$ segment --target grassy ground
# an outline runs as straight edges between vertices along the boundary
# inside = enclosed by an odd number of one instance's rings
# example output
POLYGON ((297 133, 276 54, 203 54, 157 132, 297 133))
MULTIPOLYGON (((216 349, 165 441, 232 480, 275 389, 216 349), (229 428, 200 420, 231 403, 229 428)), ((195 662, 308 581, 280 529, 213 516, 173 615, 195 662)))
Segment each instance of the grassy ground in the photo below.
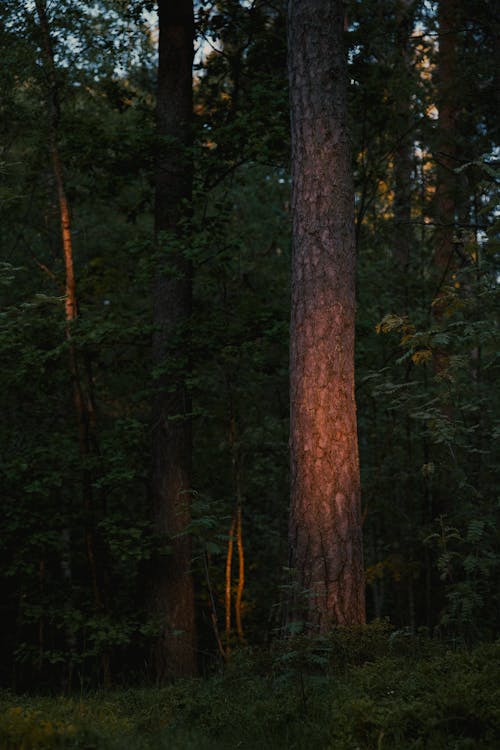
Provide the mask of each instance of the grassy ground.
POLYGON ((500 749, 500 643, 482 645, 470 650, 448 650, 444 644, 368 630, 355 634, 334 634, 328 639, 314 640, 298 639, 266 652, 238 652, 224 672, 206 680, 182 681, 165 688, 126 689, 69 697, 16 696, 10 693, 0 694, 0 750, 47 750, 55 748, 82 750, 223 750, 231 748, 246 750, 421 750, 500 749))

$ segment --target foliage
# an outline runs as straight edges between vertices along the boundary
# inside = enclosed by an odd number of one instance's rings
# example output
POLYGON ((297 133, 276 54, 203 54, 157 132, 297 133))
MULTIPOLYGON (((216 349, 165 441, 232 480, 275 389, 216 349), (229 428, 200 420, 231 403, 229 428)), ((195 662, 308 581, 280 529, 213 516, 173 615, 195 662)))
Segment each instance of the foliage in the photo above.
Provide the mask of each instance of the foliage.
MULTIPOLYGON (((433 653, 428 641, 411 638, 423 628, 441 642, 472 644, 497 637, 500 604, 496 441, 498 437, 498 135, 491 3, 460 0, 460 90, 463 100, 457 127, 457 202, 453 274, 442 285, 434 265, 436 164, 436 19, 434 3, 412 3, 406 65, 402 65, 400 2, 348 2, 351 134, 353 144, 358 246, 357 400, 369 620, 389 617, 399 633, 333 634, 324 640, 280 642, 287 596, 288 414, 288 343, 290 236, 285 2, 198 2, 194 140, 195 184, 192 217, 185 227, 185 249, 193 268, 194 295, 188 358, 172 355, 165 367, 186 376, 193 400, 193 567, 197 591, 200 669, 209 676, 221 666, 213 624, 223 627, 229 531, 237 497, 241 498, 246 569, 242 616, 249 645, 274 643, 272 651, 238 653, 224 674, 157 693, 137 691, 96 698, 58 704, 6 698, 1 728, 11 744, 35 740, 70 747, 137 747, 234 745, 305 747, 450 747, 487 747, 499 717, 494 711, 493 646, 459 654, 433 653), (411 140, 408 227, 395 226, 398 150, 405 135, 411 140), (403 232, 411 247, 404 268, 395 259, 403 232), (412 648, 423 658, 412 662, 412 648)), ((61 95, 60 147, 72 219, 79 316, 71 329, 84 391, 95 407, 94 449, 82 460, 73 408, 64 315, 64 272, 56 201, 47 143, 46 83, 33 4, 3 0, 0 10, 2 52, 0 118, 0 410, 2 522, 0 545, 1 612, 0 680, 17 689, 91 688, 103 684, 106 663, 116 683, 148 680, 150 639, 158 627, 145 613, 153 566, 171 554, 172 540, 156 537, 150 525, 151 281, 153 258, 155 42, 150 2, 49 3, 61 95), (104 602, 98 607, 89 569, 87 531, 92 530, 104 602), (92 505, 85 504, 85 486, 91 484, 92 505)))
POLYGON ((0 703, 0 743, 9 750, 63 748, 193 748, 261 747, 266 748, 395 748, 494 748, 500 727, 498 708, 498 644, 482 646, 470 652, 440 650, 423 636, 417 640, 378 626, 354 637, 337 632, 331 641, 295 643, 292 650, 239 652, 227 671, 208 680, 184 681, 163 689, 134 689, 102 694, 84 694, 70 698, 32 698, 3 694, 0 703), (340 673, 336 667, 336 653, 342 653, 344 662, 340 673), (327 648, 330 660, 317 659, 327 648), (365 644, 365 655, 359 647, 359 640, 365 644), (303 679, 296 680, 299 668, 303 679), (369 652, 375 645, 376 655, 369 652))

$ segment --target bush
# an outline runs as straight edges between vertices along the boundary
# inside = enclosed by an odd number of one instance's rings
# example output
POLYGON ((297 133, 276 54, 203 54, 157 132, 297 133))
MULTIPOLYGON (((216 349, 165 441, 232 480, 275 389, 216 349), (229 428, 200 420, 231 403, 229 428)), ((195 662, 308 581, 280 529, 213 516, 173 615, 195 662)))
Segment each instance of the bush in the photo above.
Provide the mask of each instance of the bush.
POLYGON ((161 689, 134 689, 70 698, 17 697, 7 693, 0 698, 0 747, 4 750, 206 750, 223 750, 231 748, 273 750, 308 750, 312 747, 329 750, 439 750, 492 749, 500 745, 500 643, 486 644, 471 651, 449 651, 441 644, 402 633, 390 633, 387 626, 379 624, 356 632, 335 631, 327 638, 315 639, 302 637, 270 650, 244 650, 236 654, 224 672, 206 680, 186 680, 161 689))

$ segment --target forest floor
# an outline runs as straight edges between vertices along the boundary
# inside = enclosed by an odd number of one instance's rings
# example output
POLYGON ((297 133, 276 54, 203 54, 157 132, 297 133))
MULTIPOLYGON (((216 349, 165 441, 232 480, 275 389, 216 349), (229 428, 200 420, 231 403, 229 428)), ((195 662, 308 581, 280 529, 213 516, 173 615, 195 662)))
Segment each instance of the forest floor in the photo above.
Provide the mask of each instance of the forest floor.
POLYGON ((11 692, 0 693, 0 750, 50 750, 57 748, 80 750, 223 750, 230 748, 258 750, 409 750, 424 749, 462 750, 500 747, 500 642, 479 645, 470 649, 451 648, 448 644, 397 634, 380 647, 381 638, 341 639, 299 639, 271 650, 238 651, 223 671, 204 679, 183 680, 162 688, 126 688, 67 696, 17 695, 11 692))

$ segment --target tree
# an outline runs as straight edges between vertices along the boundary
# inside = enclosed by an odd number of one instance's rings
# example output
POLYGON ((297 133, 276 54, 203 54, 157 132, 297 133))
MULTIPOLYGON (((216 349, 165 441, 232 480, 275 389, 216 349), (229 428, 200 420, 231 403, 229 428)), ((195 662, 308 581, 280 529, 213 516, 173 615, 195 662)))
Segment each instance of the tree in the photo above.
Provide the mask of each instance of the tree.
MULTIPOLYGON (((142 668, 153 652, 159 679, 181 671, 184 647, 190 663, 196 644, 185 637, 194 620, 174 610, 192 604, 189 560, 195 584, 198 666, 208 669, 243 636, 251 646, 266 643, 276 634, 288 515, 288 379, 290 199, 284 0, 196 3, 196 32, 204 38, 194 86, 194 126, 191 150, 189 102, 184 125, 167 119, 180 108, 173 83, 163 132, 156 138, 157 39, 143 13, 144 0, 45 3, 55 68, 45 54, 36 3, 1 2, 0 135, 0 354, 0 485, 3 504, 0 556, 4 637, 0 646, 0 681, 18 690, 68 685, 68 664, 85 690, 102 684, 107 664, 116 682, 143 681, 142 668), (67 276, 61 236, 61 213, 50 155, 48 108, 55 94, 61 100, 55 138, 70 221, 78 315, 65 318, 67 276), (74 350, 85 410, 95 404, 96 430, 83 412, 88 452, 80 451, 69 363, 70 347, 74 350), (161 149, 164 182, 153 257, 155 151, 161 149), (153 527, 151 403, 154 389, 162 423, 155 424, 156 465, 156 535, 153 527), (158 276, 155 377, 151 373, 151 312, 153 264, 158 276), (90 533, 102 606, 97 603, 85 531, 90 533), (193 268, 193 301, 190 313, 190 262, 193 268), (191 468, 189 422, 194 430, 191 468)), ((356 398, 363 501, 363 527, 368 619, 388 617, 398 629, 439 628, 440 637, 493 638, 499 611, 495 437, 498 298, 498 181, 494 1, 453 0, 457 13, 444 37, 455 46, 454 74, 441 92, 438 4, 395 0, 353 0, 349 4, 348 131, 352 140, 357 234, 356 398), (440 295, 437 291, 436 236, 447 231, 453 256, 440 295), (434 188, 443 175, 451 181, 452 218, 438 220, 434 188), (446 103, 455 107, 454 131, 442 138, 437 115, 446 103), (433 369, 437 353, 446 369, 433 369)), ((335 138, 324 138, 322 161, 302 183, 326 207, 317 222, 325 227, 328 257, 313 267, 322 241, 303 231, 313 249, 296 256, 295 298, 317 334, 316 316, 352 310, 352 280, 345 304, 344 271, 330 273, 331 268, 353 258, 347 230, 345 259, 327 236, 343 210, 340 196, 341 143, 335 138)), ((302 535, 294 562, 302 591, 313 596, 296 615, 312 632, 322 628, 313 583, 323 574, 314 570, 303 538, 342 555, 342 519, 310 511, 307 531, 297 503, 293 522, 302 535)), ((303 93, 317 80, 325 105, 303 95, 306 117, 297 119, 296 135, 309 137, 307 156, 316 156, 324 122, 316 113, 336 102, 338 77, 304 72, 303 93)), ((313 369, 329 409, 336 396, 323 383, 336 379, 345 340, 326 343, 316 338, 301 376, 313 369)), ((338 467, 321 478, 306 479, 315 491, 350 470, 349 451, 333 431, 320 437, 338 467)), ((291 54, 311 38, 306 66, 317 52, 336 76, 327 42, 319 44, 311 0, 291 54)), ((344 440, 346 408, 341 414, 325 412, 344 440)), ((189 98, 191 51, 188 41, 183 92, 189 98)), ((169 80, 179 73, 177 47, 169 80)), ((297 340, 305 339, 295 313, 297 340)), ((326 333, 339 330, 334 315, 326 333)))
MULTIPOLYGON (((65 330, 69 356, 69 371, 73 394, 73 404, 78 428, 79 448, 82 467, 82 491, 85 516, 85 543, 96 611, 102 613, 107 609, 102 578, 102 566, 98 563, 95 528, 95 507, 92 477, 88 467, 88 458, 98 452, 95 433, 95 409, 91 378, 87 378, 87 388, 84 389, 76 345, 73 336, 72 327, 78 316, 74 263, 74 257, 70 213, 59 147, 60 93, 45 0, 36 0, 36 9, 40 26, 42 47, 48 84, 48 110, 49 114, 48 133, 49 148, 56 190, 65 272, 65 330)), ((62 567, 66 578, 71 579, 70 545, 70 530, 65 528, 62 536, 65 540, 62 567)), ((107 687, 111 681, 109 654, 102 653, 103 680, 107 687)), ((74 638, 69 634, 68 642, 74 648, 74 638)), ((71 685, 71 663, 68 675, 68 684, 71 685)))
MULTIPOLYGON (((396 6, 396 19, 397 27, 395 45, 399 64, 398 69, 400 81, 397 99, 399 104, 397 142, 394 154, 394 219, 395 231, 393 253, 394 261, 406 277, 410 260, 412 243, 411 218, 411 207, 412 203, 411 180, 413 167, 414 129, 411 107, 411 54, 410 38, 414 22, 414 0, 400 0, 396 6)), ((407 299, 403 300, 407 306, 407 299)))
POLYGON ((191 313, 192 286, 190 264, 186 256, 184 235, 192 190, 192 156, 190 152, 192 111, 192 69, 194 26, 192 0, 160 0, 158 4, 159 16, 159 57, 157 107, 157 125, 158 147, 156 180, 155 225, 157 256, 154 289, 154 315, 153 359, 157 375, 153 409, 153 492, 155 528, 158 534, 168 536, 170 555, 157 561, 152 607, 160 622, 161 632, 155 644, 154 669, 159 680, 192 674, 196 669, 194 593, 191 572, 191 545, 185 529, 190 520, 191 462, 191 402, 186 384, 187 358, 187 329, 191 313))
POLYGON ((289 8, 289 68, 292 145, 292 193, 293 239, 290 373, 291 423, 291 504, 289 531, 292 568, 295 572, 300 593, 306 595, 302 608, 307 631, 326 632, 333 624, 350 625, 364 623, 364 585, 360 506, 360 489, 354 384, 355 276, 354 203, 350 145, 346 119, 347 63, 343 40, 344 16, 342 0, 291 1, 289 8))
MULTIPOLYGON (((457 53, 457 28, 459 8, 456 0, 440 0, 438 7, 439 39, 438 64, 438 107, 439 111, 436 162, 435 220, 436 222, 434 259, 438 284, 437 297, 434 307, 435 316, 438 322, 443 318, 446 306, 446 287, 449 283, 456 266, 454 238, 458 179, 455 171, 459 165, 457 149, 457 123, 459 112, 457 93, 458 68, 457 53)), ((435 358, 436 373, 446 370, 447 357, 442 351, 437 351, 435 358)))

